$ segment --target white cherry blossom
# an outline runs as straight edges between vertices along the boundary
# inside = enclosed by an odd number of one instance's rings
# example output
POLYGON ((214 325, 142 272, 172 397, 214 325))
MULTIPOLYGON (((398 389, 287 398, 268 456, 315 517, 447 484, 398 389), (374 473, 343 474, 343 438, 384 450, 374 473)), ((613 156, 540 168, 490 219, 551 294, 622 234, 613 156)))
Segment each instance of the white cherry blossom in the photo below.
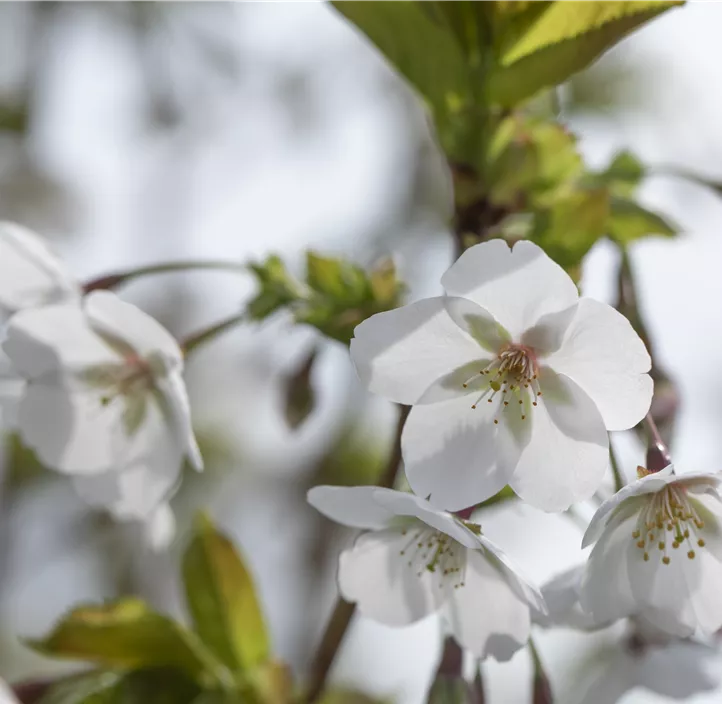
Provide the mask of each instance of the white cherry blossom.
MULTIPOLYGON (((8 316, 19 310, 54 303, 80 301, 81 288, 61 261, 49 248, 43 239, 31 231, 14 223, 0 221, 0 342, 4 336, 4 327, 8 316)), ((0 349, 0 428, 13 426, 21 384, 4 354, 0 349)))
MULTIPOLYGON (((571 704, 614 704, 629 692, 642 689, 675 699, 685 699, 693 694, 718 688, 720 682, 719 669, 716 665, 719 656, 717 648, 708 643, 696 641, 686 637, 676 637, 660 630, 639 615, 630 615, 623 632, 613 629, 606 631, 605 643, 594 646, 580 667, 571 687, 569 696, 561 698, 571 704)), ((549 628, 560 627, 584 631, 606 629, 616 621, 597 621, 590 613, 585 613, 580 604, 580 591, 585 569, 583 565, 558 575, 541 588, 548 610, 545 615, 535 611, 533 621, 538 625, 549 628)))
POLYGON ((18 700, 15 696, 11 689, 4 680, 0 679, 0 704, 19 704, 18 700))
POLYGON ((338 583, 340 592, 346 600, 357 603, 360 613, 374 620, 392 626, 407 625, 440 611, 456 640, 480 659, 490 655, 499 660, 507 660, 528 641, 530 630, 530 607, 545 610, 541 595, 512 566, 502 551, 482 534, 479 526, 437 509, 421 498, 407 493, 375 487, 340 487, 320 486, 309 490, 308 501, 327 517, 345 525, 365 530, 350 548, 342 553, 339 560, 338 583))
POLYGON ((150 518, 176 486, 184 457, 200 470, 202 462, 191 427, 189 403, 182 375, 183 365, 182 352, 173 337, 151 317, 111 293, 100 291, 89 294, 81 304, 59 304, 21 311, 11 318, 3 346, 16 371, 27 381, 18 410, 17 427, 24 442, 35 450, 43 464, 73 476, 77 491, 90 503, 107 508, 117 517, 129 520, 150 518))
POLYGON ((43 239, 31 231, 17 224, 6 222, 0 222, 0 309, 6 313, 49 304, 79 299, 81 295, 80 287, 63 263, 51 250, 43 239))
POLYGON ((657 628, 671 634, 685 636, 695 631, 710 634, 722 628, 722 601, 719 597, 722 586, 722 500, 718 491, 721 479, 720 474, 702 473, 675 475, 672 465, 655 474, 639 468, 640 478, 617 493, 600 507, 593 518, 584 537, 583 546, 596 543, 590 555, 580 588, 581 607, 600 622, 613 620, 632 614, 639 615, 657 628))
POLYGON ((537 246, 527 241, 517 242, 511 250, 504 240, 494 240, 469 248, 441 278, 446 296, 427 299, 370 318, 357 327, 350 351, 360 377, 370 390, 396 402, 413 406, 403 432, 402 447, 407 476, 413 491, 447 510, 459 510, 488 498, 508 483, 522 499, 543 510, 558 511, 594 494, 608 465, 608 430, 623 430, 636 424, 648 410, 652 395, 649 354, 627 320, 609 305, 579 297, 572 279, 537 246))

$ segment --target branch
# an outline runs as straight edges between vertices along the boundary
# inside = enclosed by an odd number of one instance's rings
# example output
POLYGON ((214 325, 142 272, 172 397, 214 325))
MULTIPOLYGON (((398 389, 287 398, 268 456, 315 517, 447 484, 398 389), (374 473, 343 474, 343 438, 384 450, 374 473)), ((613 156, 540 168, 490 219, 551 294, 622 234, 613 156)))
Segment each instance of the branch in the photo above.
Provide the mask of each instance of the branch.
MULTIPOLYGON (((339 596, 337 602, 315 654, 311 667, 310 679, 305 701, 309 704, 316 702, 325 689, 327 677, 355 612, 355 604, 349 603, 339 596)), ((410 409, 406 406, 401 406, 392 450, 386 466, 380 478, 378 485, 385 488, 393 488, 401 461, 401 433, 410 409)))

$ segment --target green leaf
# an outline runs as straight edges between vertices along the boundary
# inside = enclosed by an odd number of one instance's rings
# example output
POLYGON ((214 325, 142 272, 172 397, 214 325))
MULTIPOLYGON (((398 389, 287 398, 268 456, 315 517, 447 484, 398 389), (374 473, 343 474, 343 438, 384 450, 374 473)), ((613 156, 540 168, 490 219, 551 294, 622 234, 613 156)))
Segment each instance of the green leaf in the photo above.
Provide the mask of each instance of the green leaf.
POLYGON ((101 671, 93 671, 89 673, 67 678, 54 685, 40 700, 40 704, 103 704, 114 701, 117 692, 117 688, 123 677, 121 673, 101 671))
POLYGON ((146 704, 150 701, 154 704, 192 704, 199 695, 201 691, 198 685, 177 670, 171 669, 159 669, 155 670, 143 670, 125 674, 111 672, 95 671, 67 678, 57 683, 41 699, 40 704, 146 704))
POLYGON ((614 196, 611 201, 611 214, 608 225, 610 237, 617 242, 624 245, 642 237, 654 235, 669 237, 677 235, 679 231, 676 225, 661 215, 644 207, 633 201, 620 197, 614 196))
POLYGON ((259 286, 259 290, 255 297, 247 304, 247 311, 250 317, 255 320, 263 319, 279 309, 291 303, 302 296, 297 284, 287 271, 281 259, 275 255, 271 255, 264 262, 249 265, 249 268, 256 278, 259 286))
POLYGON ((674 1, 654 0, 568 2, 563 0, 554 2, 537 3, 513 15, 504 28, 504 35, 497 38, 498 48, 497 63, 490 77, 489 94, 492 102, 512 107, 542 89, 565 82, 570 76, 586 67, 608 49, 636 28, 681 2, 674 1))
POLYGON ((341 259, 322 256, 313 252, 307 252, 307 284, 315 291, 334 300, 339 303, 351 303, 356 304, 370 298, 372 294, 369 288, 365 272, 359 267, 341 259))
POLYGON ((199 681, 223 677, 223 673, 204 646, 195 635, 167 617, 151 611, 143 601, 133 598, 125 598, 109 604, 78 607, 65 616, 49 635, 43 639, 28 641, 30 647, 47 656, 88 661, 112 668, 131 669, 164 666, 175 667, 186 672, 199 681))
POLYGON ((183 575, 189 609, 192 615, 196 632, 211 651, 225 664, 235 672, 251 670, 267 662, 271 656, 269 639, 263 615, 256 594, 252 578, 238 553, 231 542, 219 532, 207 517, 200 515, 196 520, 194 533, 183 559, 183 575))
POLYGON ((595 184, 608 186, 613 195, 631 197, 646 174, 646 168, 635 155, 625 150, 619 152, 615 155, 607 168, 601 172, 593 173, 588 176, 588 181, 595 184))
POLYGON ((609 194, 606 188, 597 189, 580 189, 555 202, 549 209, 537 212, 531 239, 536 242, 558 263, 574 275, 582 259, 596 241, 606 234, 606 229, 609 217, 609 194))

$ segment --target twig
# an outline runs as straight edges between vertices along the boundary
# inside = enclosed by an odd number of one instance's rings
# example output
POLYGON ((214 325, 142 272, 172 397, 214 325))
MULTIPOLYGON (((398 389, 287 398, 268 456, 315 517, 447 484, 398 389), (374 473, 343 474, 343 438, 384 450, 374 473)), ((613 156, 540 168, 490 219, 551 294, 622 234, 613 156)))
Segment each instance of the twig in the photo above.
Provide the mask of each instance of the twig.
POLYGON ((620 470, 614 451, 610 443, 609 453, 610 457, 610 462, 614 480, 614 489, 615 493, 621 490, 625 486, 625 482, 620 470))
MULTIPOLYGON (((328 675, 355 611, 355 604, 349 603, 339 596, 336 605, 327 625, 318 647, 310 669, 310 678, 305 701, 309 704, 315 702, 324 691, 328 675)), ((378 483, 380 487, 393 488, 401 461, 401 435, 410 407, 401 406, 394 441, 390 457, 378 483)))
POLYGON ((211 340, 233 327, 247 320, 247 316, 245 312, 233 315, 198 332, 190 336, 180 343, 180 345, 186 357, 198 347, 211 340))
POLYGON ((247 271, 248 268, 246 264, 221 260, 210 260, 206 261, 179 261, 150 265, 105 275, 92 280, 83 285, 83 290, 86 294, 92 291, 112 289, 128 281, 142 276, 196 270, 216 270, 233 272, 237 273, 247 271))
POLYGON ((653 472, 659 471, 668 465, 672 463, 671 454, 668 447, 662 438, 655 421, 651 413, 647 413, 645 417, 645 423, 649 432, 649 445, 647 453, 647 469, 653 472))

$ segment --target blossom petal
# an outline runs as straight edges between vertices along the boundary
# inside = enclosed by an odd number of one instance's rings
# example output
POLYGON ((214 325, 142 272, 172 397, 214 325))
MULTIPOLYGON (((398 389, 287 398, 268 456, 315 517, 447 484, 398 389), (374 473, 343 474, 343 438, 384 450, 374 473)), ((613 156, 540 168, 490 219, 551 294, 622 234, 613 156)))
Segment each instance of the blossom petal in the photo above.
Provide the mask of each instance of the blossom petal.
POLYGON ((544 597, 540 591, 516 565, 512 564, 510 559, 502 549, 481 533, 478 540, 488 561, 495 566, 518 596, 536 610, 542 613, 547 613, 547 608, 544 597))
POLYGON ((669 465, 658 472, 649 474, 625 486, 602 504, 593 516, 582 540, 582 549, 598 540, 616 509, 625 501, 629 499, 651 493, 655 493, 676 480, 673 466, 669 465))
MULTIPOLYGON (((656 626, 676 635, 704 625, 697 612, 698 605, 694 599, 702 585, 702 559, 688 559, 684 544, 677 550, 670 549, 667 554, 670 558, 669 564, 663 564, 662 559, 663 555, 654 545, 649 548, 649 560, 643 560, 643 550, 637 547, 629 537, 627 542, 631 547, 626 550, 627 569, 634 597, 640 612, 656 626), (663 618, 655 618, 655 613, 659 614, 663 618)), ((716 580, 716 591, 718 600, 720 582, 716 580)), ((722 616, 722 607, 718 612, 722 616)))
POLYGON ((156 403, 149 403, 143 425, 133 438, 129 438, 116 461, 116 470, 90 476, 76 477, 74 483, 79 495, 90 504, 107 510, 120 520, 138 519, 147 521, 172 494, 179 480, 182 458, 182 452, 161 408, 156 403))
POLYGON ((433 575, 427 570, 423 570, 418 575, 415 567, 409 565, 402 553, 408 544, 408 538, 396 529, 360 534, 353 547, 343 552, 339 560, 338 582, 341 595, 349 602, 357 603, 360 613, 376 621, 392 626, 400 626, 413 623, 438 610, 446 595, 444 590, 434 589, 433 575))
POLYGON ((167 549, 171 544, 175 538, 177 526, 175 516, 168 502, 161 504, 144 523, 144 533, 145 541, 151 549, 156 552, 161 552, 167 549))
POLYGON ((119 354, 91 329, 81 308, 72 304, 59 304, 35 309, 24 310, 14 315, 8 324, 7 336, 2 346, 18 373, 27 378, 38 378, 54 372, 79 372, 91 366, 119 363, 119 354))
POLYGON ((119 459, 124 455, 127 441, 123 427, 123 416, 124 406, 121 400, 108 404, 103 403, 100 393, 73 391, 58 385, 30 382, 18 409, 18 428, 24 443, 33 449, 44 464, 61 472, 88 474, 105 471, 118 465, 119 459))
POLYGON ((570 377, 590 396, 599 409, 608 430, 621 430, 630 428, 640 421, 649 410, 653 392, 653 381, 647 373, 651 366, 651 359, 641 339, 634 330, 628 320, 609 305, 590 299, 582 299, 579 303, 575 318, 568 327, 564 341, 559 349, 544 361, 556 371, 570 377))
POLYGON ((85 310, 90 324, 96 332, 127 344, 140 356, 147 358, 154 353, 159 353, 169 360, 173 360, 179 363, 182 359, 182 353, 175 339, 160 323, 137 307, 124 301, 110 291, 94 291, 85 298, 85 310))
POLYGON ((402 404, 415 404, 424 393, 437 379, 482 356, 483 352, 477 342, 454 322, 447 308, 449 302, 444 296, 419 301, 391 311, 376 314, 356 327, 350 348, 350 353, 361 381, 373 392, 402 404))
POLYGON ((543 316, 571 307, 578 299, 578 291, 570 277, 536 245, 527 241, 518 241, 511 250, 505 240, 497 239, 476 245, 466 250, 442 277, 442 285, 448 294, 471 299, 491 314, 517 340, 543 316))
POLYGON ((589 498, 600 485, 608 465, 608 435, 596 406, 581 388, 568 378, 542 370, 540 377, 540 386, 543 392, 543 400, 530 412, 531 440, 523 448, 513 475, 509 484, 520 497, 535 507, 548 511, 563 511, 573 503, 589 498))
POLYGON ((471 408, 474 399, 466 396, 434 404, 412 407, 403 430, 401 442, 406 474, 411 487, 418 496, 428 497, 433 505, 451 511, 461 510, 493 496, 507 484, 520 453, 519 447, 509 433, 505 423, 494 424, 495 409, 482 402, 475 410, 471 408))
POLYGON ((435 508, 427 501, 416 495, 404 492, 381 489, 375 491, 374 497, 377 503, 392 512, 397 516, 412 516, 422 521, 426 524, 448 535, 467 548, 478 548, 478 537, 457 518, 447 512, 435 508))
POLYGON ((585 612, 581 607, 579 599, 580 588, 585 569, 583 564, 562 572, 554 577, 542 587, 542 593, 549 612, 545 614, 537 612, 532 615, 535 623, 544 627, 565 627, 580 630, 590 630, 604 626, 608 624, 599 624, 592 615, 585 612))
POLYGON ((394 511, 384 506, 377 501, 377 496, 386 491, 393 494, 400 493, 392 490, 371 486, 342 487, 336 486, 321 485, 312 488, 307 494, 307 500, 313 507, 325 516, 338 523, 355 528, 371 530, 380 530, 388 527, 396 517, 394 511))
POLYGON ((611 530, 605 532, 596 544, 589 557, 587 565, 580 584, 580 603, 583 610, 591 614, 595 622, 600 624, 609 623, 634 613, 639 609, 632 591, 626 556, 629 551, 638 549, 631 538, 636 525, 636 517, 632 515, 611 530))
POLYGON ((0 222, 0 307, 12 312, 27 308, 56 303, 70 299, 80 299, 80 288, 61 261, 50 249, 42 238, 22 226, 7 222, 0 222))
POLYGON ((500 661, 506 661, 528 641, 531 626, 529 606, 508 583, 504 575, 478 551, 469 551, 464 585, 456 590, 444 609, 444 617, 449 623, 455 638, 463 647, 469 649, 477 659, 491 655, 500 661))
POLYGON ((169 371, 167 374, 155 378, 155 386, 162 398, 164 409, 168 417, 170 424, 175 430, 178 443, 184 448, 186 457, 197 472, 203 469, 203 460, 193 431, 190 404, 186 387, 179 369, 169 371))

